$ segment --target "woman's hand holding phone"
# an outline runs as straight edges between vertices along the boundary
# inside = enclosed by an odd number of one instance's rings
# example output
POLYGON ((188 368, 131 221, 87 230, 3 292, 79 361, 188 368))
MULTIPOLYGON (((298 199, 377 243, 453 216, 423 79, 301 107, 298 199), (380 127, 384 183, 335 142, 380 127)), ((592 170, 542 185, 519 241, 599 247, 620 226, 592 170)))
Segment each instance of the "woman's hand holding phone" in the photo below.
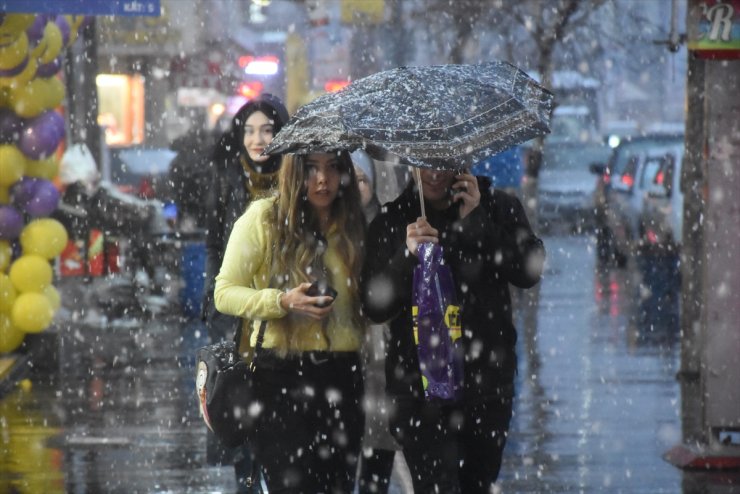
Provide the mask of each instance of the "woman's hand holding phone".
POLYGON ((456 203, 460 203, 459 211, 460 219, 464 218, 474 210, 480 203, 481 196, 476 177, 467 170, 455 176, 455 182, 451 185, 452 193, 452 201, 456 203))
POLYGON ((321 320, 327 317, 333 311, 332 304, 335 297, 328 295, 311 295, 311 293, 315 293, 311 283, 302 283, 294 288, 285 292, 280 298, 280 305, 287 311, 308 317, 317 320, 321 320))

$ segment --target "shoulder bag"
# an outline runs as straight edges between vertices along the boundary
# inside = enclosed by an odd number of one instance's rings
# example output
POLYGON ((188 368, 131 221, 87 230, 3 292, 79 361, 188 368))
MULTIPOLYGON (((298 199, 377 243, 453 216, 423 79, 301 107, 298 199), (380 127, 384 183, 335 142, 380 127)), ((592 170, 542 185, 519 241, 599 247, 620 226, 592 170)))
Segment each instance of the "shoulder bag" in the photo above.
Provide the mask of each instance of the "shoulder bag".
POLYGON ((239 353, 239 342, 241 341, 242 325, 238 327, 233 341, 224 341, 203 347, 197 351, 196 362, 196 392, 201 415, 209 429, 228 447, 235 447, 245 442, 251 433, 257 413, 253 402, 252 377, 254 366, 254 355, 262 347, 266 325, 266 321, 261 322, 256 344, 250 362, 246 362, 239 353))

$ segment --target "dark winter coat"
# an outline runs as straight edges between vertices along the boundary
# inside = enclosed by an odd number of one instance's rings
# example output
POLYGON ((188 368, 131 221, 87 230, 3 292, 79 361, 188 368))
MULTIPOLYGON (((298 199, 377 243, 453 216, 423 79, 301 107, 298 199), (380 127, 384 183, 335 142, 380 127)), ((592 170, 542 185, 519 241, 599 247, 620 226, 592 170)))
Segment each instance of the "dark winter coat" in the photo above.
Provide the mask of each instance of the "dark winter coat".
MULTIPOLYGON (((232 338, 241 321, 238 317, 222 314, 216 310, 213 297, 216 276, 220 269, 227 243, 235 222, 246 210, 252 199, 247 189, 248 181, 241 159, 254 168, 243 145, 244 127, 247 118, 255 111, 261 111, 273 119, 276 134, 289 118, 287 111, 281 102, 273 96, 265 94, 243 106, 233 118, 230 130, 223 135, 214 149, 212 160, 213 171, 205 202, 205 210, 207 215, 206 238, 206 271, 203 307, 203 318, 212 341, 232 338)), ((277 155, 261 165, 269 172, 277 169, 282 158, 277 155)))
POLYGON ((209 218, 206 237, 206 279, 204 307, 204 318, 207 324, 209 335, 213 341, 232 338, 241 320, 237 317, 222 314, 215 309, 213 297, 213 292, 215 285, 215 277, 219 272, 228 238, 235 222, 245 211, 250 200, 246 185, 246 178, 242 167, 238 162, 228 165, 218 173, 214 173, 212 182, 207 192, 206 206, 209 218))
POLYGON ((198 128, 177 139, 170 144, 170 149, 178 153, 169 166, 168 176, 172 190, 172 197, 177 205, 179 222, 188 217, 192 219, 198 229, 205 229, 207 219, 207 210, 203 208, 212 176, 213 171, 211 158, 215 139, 212 134, 202 129, 198 128))
MULTIPOLYGON (((480 205, 460 221, 457 203, 444 211, 436 211, 427 204, 426 209, 428 223, 438 230, 445 261, 451 267, 460 303, 463 339, 465 351, 465 383, 464 400, 469 402, 513 395, 513 380, 516 369, 515 345, 517 336, 513 323, 509 284, 528 289, 539 281, 541 268, 530 274, 525 267, 530 256, 544 256, 544 246, 531 229, 519 199, 492 188, 489 179, 478 177, 481 194, 480 205)), ((376 323, 390 320, 390 340, 387 348, 386 369, 386 389, 396 399, 424 399, 416 347, 412 331, 411 300, 413 268, 419 263, 417 257, 409 254, 405 242, 407 225, 416 221, 421 214, 416 186, 412 182, 396 200, 387 204, 371 224, 368 231, 366 262, 363 272, 363 297, 367 316, 376 323)))

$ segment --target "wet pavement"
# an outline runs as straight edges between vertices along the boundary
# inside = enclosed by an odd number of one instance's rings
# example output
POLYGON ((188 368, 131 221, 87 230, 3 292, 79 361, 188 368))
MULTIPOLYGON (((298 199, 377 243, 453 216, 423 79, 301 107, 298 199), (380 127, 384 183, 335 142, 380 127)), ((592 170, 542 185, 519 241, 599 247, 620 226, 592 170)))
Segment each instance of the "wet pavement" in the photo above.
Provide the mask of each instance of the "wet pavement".
MULTIPOLYGON (((676 378, 679 350, 676 285, 669 265, 659 265, 643 280, 637 270, 600 269, 595 265, 594 242, 588 237, 546 237, 548 252, 547 274, 541 285, 539 311, 521 310, 518 321, 520 366, 515 414, 497 492, 510 493, 725 493, 740 492, 740 474, 684 473, 662 460, 661 455, 680 440, 679 387, 676 378)), ((197 413, 192 369, 195 349, 206 343, 202 326, 161 310, 103 323, 84 314, 59 326, 57 359, 50 357, 54 371, 33 372, 28 380, 0 401, 0 493, 202 493, 235 492, 232 468, 205 466, 205 429, 197 413)), ((397 475, 391 493, 408 492, 397 475)))
POLYGON ((586 237, 550 239, 548 243, 548 268, 540 293, 540 304, 535 324, 520 324, 520 367, 517 406, 501 481, 503 492, 647 492, 681 492, 681 471, 662 461, 661 454, 680 439, 679 394, 675 374, 678 368, 678 324, 674 313, 650 314, 656 324, 644 324, 647 314, 642 312, 651 297, 641 285, 638 273, 614 269, 597 270, 593 254, 594 244, 586 237))

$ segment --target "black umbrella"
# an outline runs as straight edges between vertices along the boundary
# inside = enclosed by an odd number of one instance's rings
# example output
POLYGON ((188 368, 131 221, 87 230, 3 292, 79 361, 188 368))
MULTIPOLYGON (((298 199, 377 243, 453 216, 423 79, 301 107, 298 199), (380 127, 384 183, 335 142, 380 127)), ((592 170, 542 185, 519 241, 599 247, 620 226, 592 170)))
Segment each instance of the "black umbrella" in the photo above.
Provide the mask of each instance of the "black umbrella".
POLYGON ((548 133, 553 95, 520 70, 507 62, 492 62, 474 65, 450 65, 398 68, 382 72, 357 80, 339 92, 325 95, 300 108, 291 120, 275 137, 266 150, 265 154, 326 152, 364 148, 376 159, 429 168, 459 168, 533 138, 548 133))

